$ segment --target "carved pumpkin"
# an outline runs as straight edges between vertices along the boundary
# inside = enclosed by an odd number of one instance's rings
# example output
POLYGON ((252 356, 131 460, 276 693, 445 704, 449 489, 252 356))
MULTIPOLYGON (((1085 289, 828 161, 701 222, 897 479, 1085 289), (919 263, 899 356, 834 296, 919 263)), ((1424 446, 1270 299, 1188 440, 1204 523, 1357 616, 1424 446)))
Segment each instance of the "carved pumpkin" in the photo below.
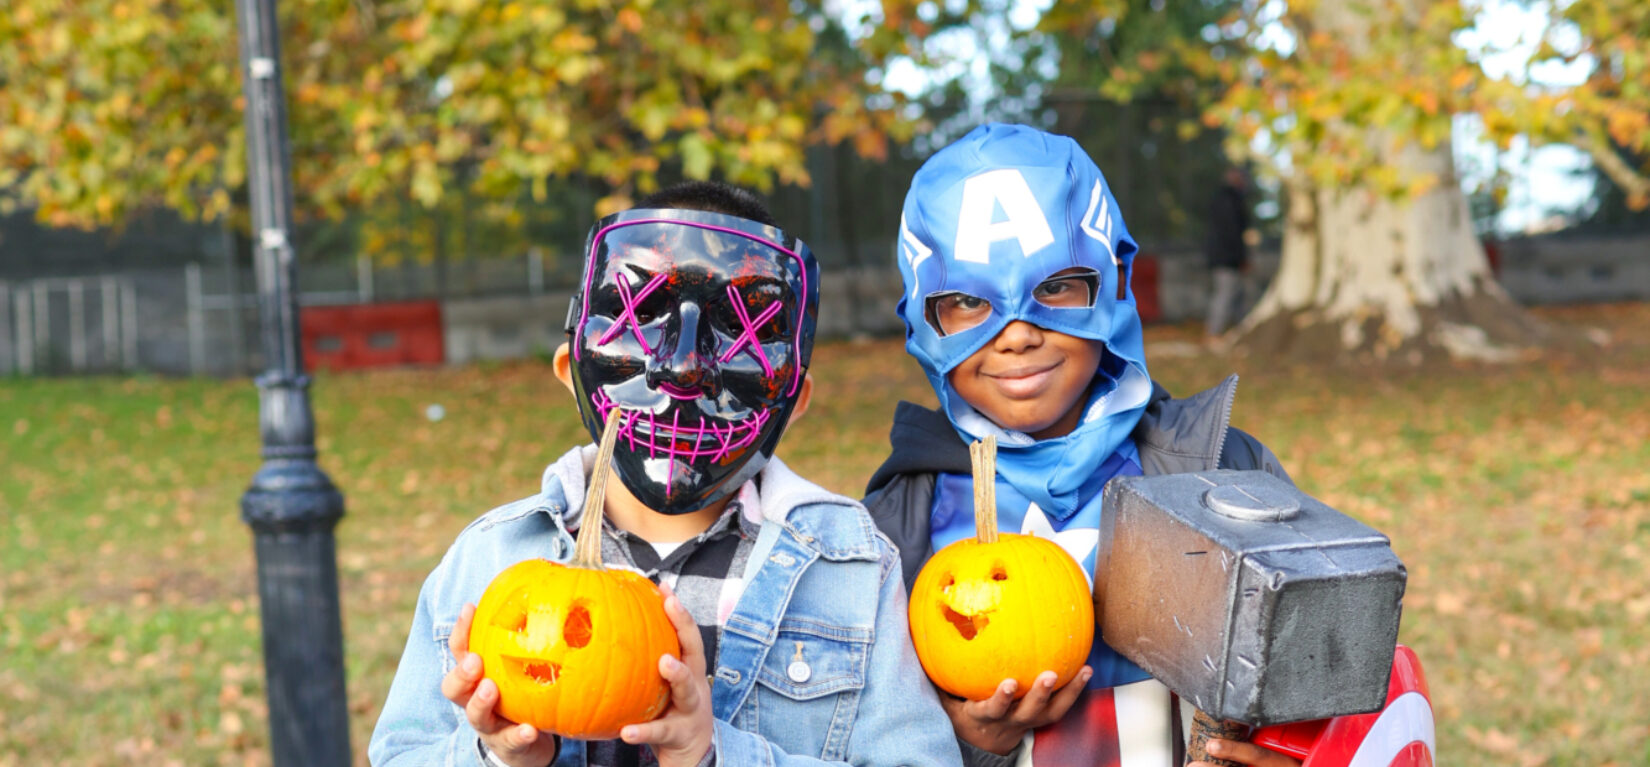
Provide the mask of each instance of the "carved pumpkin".
POLYGON ((634 571, 604 568, 600 561, 601 508, 617 418, 613 417, 604 432, 574 558, 568 566, 540 559, 523 561, 504 570, 489 585, 478 605, 470 631, 470 649, 482 657, 484 674, 498 685, 500 698, 495 710, 503 717, 572 739, 591 740, 615 738, 623 726, 653 720, 664 710, 671 690, 658 671, 660 655, 681 656, 676 630, 663 609, 663 595, 651 581, 634 571))
POLYGON ((909 620, 915 650, 928 676, 940 689, 973 701, 990 697, 1005 678, 1017 680, 1016 699, 1025 695, 1040 672, 1055 671, 1057 688, 1069 682, 1084 665, 1094 638, 1092 594, 1080 565, 1055 542, 1033 536, 997 533, 994 491, 995 439, 972 445, 977 537, 955 542, 940 550, 925 564, 913 586, 909 608, 909 620))

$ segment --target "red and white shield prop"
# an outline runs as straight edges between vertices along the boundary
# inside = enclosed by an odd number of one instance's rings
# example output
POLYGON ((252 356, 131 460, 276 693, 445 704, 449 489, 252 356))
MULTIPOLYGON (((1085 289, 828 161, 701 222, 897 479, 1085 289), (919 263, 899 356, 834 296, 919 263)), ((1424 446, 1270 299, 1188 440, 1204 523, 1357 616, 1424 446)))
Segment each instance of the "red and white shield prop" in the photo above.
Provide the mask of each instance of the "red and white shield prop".
POLYGON ((1251 740, 1270 749, 1302 759, 1304 767, 1433 767, 1435 747, 1434 719, 1425 678, 1418 658, 1410 648, 1400 644, 1396 649, 1387 702, 1382 710, 1374 713, 1269 727, 1257 731, 1251 740))

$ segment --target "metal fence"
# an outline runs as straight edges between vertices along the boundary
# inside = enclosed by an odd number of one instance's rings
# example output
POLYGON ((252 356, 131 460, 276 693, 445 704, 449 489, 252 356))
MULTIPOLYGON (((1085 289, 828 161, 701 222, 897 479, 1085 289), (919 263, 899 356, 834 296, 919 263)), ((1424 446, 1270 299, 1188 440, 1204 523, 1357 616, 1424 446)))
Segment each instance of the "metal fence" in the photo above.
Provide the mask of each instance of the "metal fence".
POLYGON ((98 277, 38 279, 22 282, 0 282, 0 373, 21 375, 112 372, 134 369, 138 356, 136 284, 132 277, 107 275, 98 277))
MULTIPOLYGON (((0 375, 75 375, 144 372, 180 375, 243 375, 263 369, 256 287, 252 270, 220 262, 191 262, 180 267, 132 269, 101 275, 0 281, 0 375)), ((386 266, 362 257, 351 263, 304 264, 299 270, 299 302, 302 307, 433 299, 475 314, 477 307, 497 302, 499 311, 484 312, 486 330, 502 332, 519 319, 509 315, 522 298, 533 304, 551 303, 557 333, 569 290, 577 282, 579 262, 538 248, 513 256, 471 258, 440 263, 405 262, 386 266)), ((888 331, 886 318, 853 319, 833 310, 833 321, 821 331, 842 335, 888 331)), ((840 293, 899 284, 896 272, 850 278, 841 267, 840 293)), ((880 303, 844 295, 845 305, 880 303)))

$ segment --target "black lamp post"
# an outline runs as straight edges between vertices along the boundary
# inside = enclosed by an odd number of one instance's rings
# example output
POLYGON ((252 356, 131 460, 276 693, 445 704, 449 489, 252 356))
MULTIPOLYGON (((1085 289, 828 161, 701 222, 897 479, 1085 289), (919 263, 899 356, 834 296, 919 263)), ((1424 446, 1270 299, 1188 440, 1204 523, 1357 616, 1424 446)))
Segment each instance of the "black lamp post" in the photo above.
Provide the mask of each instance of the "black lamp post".
POLYGON ((236 0, 240 36, 253 234, 263 349, 268 369, 257 380, 260 396, 260 425, 263 463, 241 500, 242 517, 254 533, 273 756, 276 767, 346 767, 351 763, 334 530, 343 513, 343 497, 315 463, 314 426, 299 340, 295 253, 291 240, 292 193, 275 0, 236 0))

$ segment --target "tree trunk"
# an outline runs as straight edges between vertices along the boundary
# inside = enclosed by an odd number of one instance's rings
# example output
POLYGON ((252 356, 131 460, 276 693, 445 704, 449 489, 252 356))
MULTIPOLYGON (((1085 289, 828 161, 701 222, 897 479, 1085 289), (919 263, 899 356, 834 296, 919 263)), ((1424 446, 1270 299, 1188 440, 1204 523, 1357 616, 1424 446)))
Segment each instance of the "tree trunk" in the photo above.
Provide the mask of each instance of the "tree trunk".
POLYGON ((1436 358, 1506 361, 1517 358, 1523 348, 1541 343, 1550 335, 1547 328, 1524 312, 1495 282, 1450 165, 1449 150, 1400 149, 1407 170, 1434 173, 1442 180, 1433 190, 1411 200, 1395 202, 1369 189, 1318 189, 1297 181, 1291 184, 1281 262, 1269 289, 1239 328, 1239 342, 1249 353, 1345 361, 1417 363, 1436 358))
MULTIPOLYGON (((1552 331, 1525 312, 1496 284, 1456 177, 1448 136, 1434 150, 1399 141, 1379 130, 1366 129, 1361 137, 1371 146, 1387 147, 1382 159, 1407 179, 1429 174, 1438 180, 1430 191, 1407 200, 1392 200, 1370 187, 1316 188, 1297 170, 1287 189, 1287 214, 1279 271, 1264 295, 1238 329, 1237 345, 1248 353, 1351 362, 1413 364, 1437 358, 1506 361, 1519 357, 1522 349, 1547 341, 1552 331)), ((1330 32, 1356 57, 1367 35, 1368 18, 1337 3, 1323 3, 1313 11, 1316 28, 1330 32)))

